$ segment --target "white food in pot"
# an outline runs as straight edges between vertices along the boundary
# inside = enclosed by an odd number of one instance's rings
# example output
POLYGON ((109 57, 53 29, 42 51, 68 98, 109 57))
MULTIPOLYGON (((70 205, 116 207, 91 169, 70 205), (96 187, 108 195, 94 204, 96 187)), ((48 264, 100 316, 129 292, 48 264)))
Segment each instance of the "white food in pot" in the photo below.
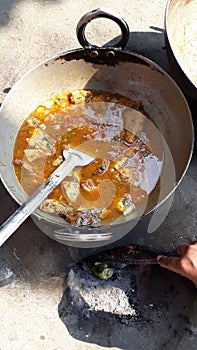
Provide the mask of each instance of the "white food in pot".
POLYGON ((184 2, 177 1, 177 3, 174 3, 172 7, 169 7, 168 13, 167 24, 167 32, 171 47, 176 58, 180 66, 187 76, 196 87, 197 85, 197 1, 192 1, 184 2))

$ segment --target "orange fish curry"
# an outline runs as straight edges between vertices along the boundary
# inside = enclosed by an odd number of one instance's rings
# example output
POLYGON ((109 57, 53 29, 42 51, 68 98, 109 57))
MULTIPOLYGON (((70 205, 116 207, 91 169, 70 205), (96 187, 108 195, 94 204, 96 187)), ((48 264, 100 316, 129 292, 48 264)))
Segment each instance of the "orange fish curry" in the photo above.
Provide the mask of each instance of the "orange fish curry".
POLYGON ((122 216, 135 217, 139 209, 146 205, 149 193, 154 189, 159 178, 158 176, 152 187, 148 189, 147 180, 146 165, 149 158, 160 164, 161 160, 158 155, 158 145, 155 146, 154 141, 146 132, 144 126, 150 119, 144 111, 140 101, 134 101, 120 95, 103 92, 79 90, 55 95, 55 96, 39 105, 27 118, 20 128, 15 143, 13 162, 16 175, 23 188, 28 195, 32 194, 45 179, 63 162, 63 151, 70 147, 75 148, 93 155, 95 160, 87 166, 75 168, 49 196, 40 204, 40 209, 45 212, 62 217, 68 223, 79 226, 84 225, 98 225, 103 221, 109 223, 122 216))

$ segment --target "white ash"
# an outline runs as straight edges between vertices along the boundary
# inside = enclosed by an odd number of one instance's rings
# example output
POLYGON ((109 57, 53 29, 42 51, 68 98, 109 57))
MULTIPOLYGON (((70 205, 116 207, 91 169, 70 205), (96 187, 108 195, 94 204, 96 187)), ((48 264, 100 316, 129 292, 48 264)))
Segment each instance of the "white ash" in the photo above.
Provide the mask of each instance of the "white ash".
POLYGON ((122 269, 116 270, 116 275, 111 279, 107 280, 101 280, 94 277, 87 267, 84 265, 80 268, 75 267, 70 271, 68 276, 67 285, 70 289, 71 297, 75 305, 81 308, 87 315, 87 311, 102 311, 107 313, 111 313, 115 315, 123 316, 136 317, 138 316, 138 312, 135 308, 134 303, 131 302, 132 298, 132 293, 135 300, 135 291, 132 286, 131 279, 130 275, 126 269, 122 269))

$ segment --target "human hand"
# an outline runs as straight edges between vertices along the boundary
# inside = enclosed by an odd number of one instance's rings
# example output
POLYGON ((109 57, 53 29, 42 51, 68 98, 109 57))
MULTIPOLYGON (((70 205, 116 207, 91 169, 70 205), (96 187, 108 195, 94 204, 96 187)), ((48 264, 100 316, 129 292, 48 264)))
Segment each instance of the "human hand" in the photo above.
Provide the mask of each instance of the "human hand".
POLYGON ((177 247, 177 251, 178 257, 174 257, 161 256, 161 255, 157 257, 157 262, 160 266, 172 271, 185 277, 192 281, 196 287, 197 289, 197 242, 195 243, 190 245, 185 243, 182 244, 177 247))

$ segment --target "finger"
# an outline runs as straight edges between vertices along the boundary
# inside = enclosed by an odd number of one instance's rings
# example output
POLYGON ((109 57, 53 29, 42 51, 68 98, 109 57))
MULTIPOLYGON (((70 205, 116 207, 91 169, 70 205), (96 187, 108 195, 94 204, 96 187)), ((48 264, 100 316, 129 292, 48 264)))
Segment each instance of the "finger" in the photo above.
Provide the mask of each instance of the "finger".
POLYGON ((185 243, 183 243, 179 245, 176 250, 178 255, 180 256, 184 256, 187 252, 189 247, 189 244, 185 243))
POLYGON ((182 273, 180 266, 180 258, 178 257, 173 257, 161 256, 161 255, 157 257, 157 261, 159 265, 169 270, 179 274, 183 274, 182 273))

